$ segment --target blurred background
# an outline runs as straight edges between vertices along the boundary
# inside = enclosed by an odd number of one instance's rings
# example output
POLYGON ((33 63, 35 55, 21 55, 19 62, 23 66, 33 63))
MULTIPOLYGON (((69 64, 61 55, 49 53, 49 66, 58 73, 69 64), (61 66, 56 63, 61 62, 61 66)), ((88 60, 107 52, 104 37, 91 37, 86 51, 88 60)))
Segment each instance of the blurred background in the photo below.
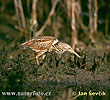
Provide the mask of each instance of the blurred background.
POLYGON ((74 98, 71 91, 87 91, 91 89, 94 91, 106 91, 110 93, 110 78, 110 18, 110 1, 108 0, 49 0, 0 0, 0 60, 0 92, 5 91, 51 91, 52 95, 49 97, 31 97, 1 96, 2 100, 11 99, 25 99, 52 100, 72 100, 77 99, 77 100, 81 99, 86 100, 86 99, 90 100, 98 100, 99 98, 103 100, 109 100, 110 95, 108 94, 105 96, 100 97, 94 96, 96 97, 83 96, 81 97, 77 96, 74 98), (27 50, 23 50, 20 48, 20 44, 31 39, 42 35, 45 36, 53 36, 59 39, 60 41, 65 42, 71 45, 73 49, 75 49, 82 57, 80 60, 75 57, 71 57, 67 52, 60 58, 53 51, 51 55, 47 53, 47 57, 44 60, 40 59, 40 68, 35 63, 35 54, 32 52, 27 50), (83 74, 83 78, 81 77, 83 74))

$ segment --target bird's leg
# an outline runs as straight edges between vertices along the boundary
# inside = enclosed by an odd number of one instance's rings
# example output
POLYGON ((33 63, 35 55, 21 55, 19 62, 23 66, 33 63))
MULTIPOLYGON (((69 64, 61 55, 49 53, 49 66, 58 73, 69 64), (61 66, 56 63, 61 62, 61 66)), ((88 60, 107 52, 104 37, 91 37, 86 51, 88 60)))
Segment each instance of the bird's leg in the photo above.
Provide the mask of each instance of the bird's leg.
POLYGON ((38 66, 39 65, 38 58, 37 54, 36 56, 36 61, 38 66))
POLYGON ((38 52, 36 56, 36 61, 37 65, 39 65, 38 58, 40 56, 46 52, 46 50, 41 50, 43 51, 38 52))
POLYGON ((42 59, 44 59, 46 55, 44 55, 43 54, 42 59))

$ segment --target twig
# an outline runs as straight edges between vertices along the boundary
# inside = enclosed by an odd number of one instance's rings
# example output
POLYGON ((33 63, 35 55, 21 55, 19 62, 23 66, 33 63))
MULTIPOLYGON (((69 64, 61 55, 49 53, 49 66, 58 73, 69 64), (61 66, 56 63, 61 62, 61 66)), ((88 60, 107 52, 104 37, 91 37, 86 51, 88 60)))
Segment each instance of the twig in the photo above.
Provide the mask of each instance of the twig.
POLYGON ((29 14, 30 11, 30 0, 27 0, 27 10, 29 14))
MULTIPOLYGON (((75 7, 75 12, 77 16, 79 23, 83 31, 87 31, 87 27, 84 25, 82 20, 80 16, 80 12, 78 8, 77 10, 78 7, 75 7)), ((80 5, 75 5, 78 6, 80 5)))
POLYGON ((97 20, 98 16, 97 15, 98 9, 97 0, 94 0, 94 9, 95 7, 94 16, 94 32, 98 31, 97 30, 97 20))
POLYGON ((37 19, 37 15, 36 10, 37 0, 33 0, 32 9, 32 13, 33 25, 35 25, 37 28, 38 24, 37 19))
POLYGON ((18 9, 18 1, 16 0, 14 0, 15 9, 16 13, 16 19, 18 22, 19 27, 21 28, 21 24, 20 17, 18 9))
POLYGON ((71 15, 71 0, 67 0, 67 13, 70 18, 71 15))
POLYGON ((74 0, 72 0, 72 6, 71 4, 72 8, 72 19, 71 23, 72 31, 72 36, 71 45, 74 50, 75 46, 78 42, 77 37, 77 33, 75 25, 75 4, 74 0))
POLYGON ((74 100, 79 97, 79 95, 75 95, 77 96, 71 98, 71 100, 74 100))
POLYGON ((54 37, 57 38, 58 38, 58 32, 59 34, 58 29, 58 25, 56 24, 59 24, 55 21, 53 21, 52 26, 52 28, 54 32, 54 37))
POLYGON ((11 67, 11 68, 6 69, 9 70, 10 70, 14 68, 15 67, 11 67))
POLYGON ((42 100, 42 97, 40 95, 36 95, 37 100, 42 100))
POLYGON ((105 24, 106 24, 105 27, 105 33, 107 37, 108 33, 109 23, 109 18, 108 20, 109 16, 108 15, 110 14, 107 14, 105 24))
POLYGON ((54 13, 56 6, 59 0, 55 0, 52 7, 47 19, 44 24, 39 31, 38 30, 35 34, 36 38, 37 36, 42 34, 42 33, 48 24, 49 19, 51 18, 54 13))
POLYGON ((94 38, 93 37, 93 33, 94 35, 93 30, 93 19, 92 6, 92 0, 88 0, 89 6, 89 24, 90 34, 90 38, 93 43, 95 42, 94 38))
POLYGON ((72 88, 69 88, 68 91, 67 100, 71 100, 72 92, 72 88))
POLYGON ((15 28, 20 31, 23 32, 24 32, 26 31, 22 28, 16 25, 15 24, 15 28))
POLYGON ((24 14, 22 5, 21 0, 18 0, 19 4, 20 14, 21 12, 21 17, 23 28, 27 27, 26 26, 24 14))
POLYGON ((92 10, 92 0, 88 0, 89 4, 89 21, 90 33, 94 32, 93 31, 93 23, 92 10))

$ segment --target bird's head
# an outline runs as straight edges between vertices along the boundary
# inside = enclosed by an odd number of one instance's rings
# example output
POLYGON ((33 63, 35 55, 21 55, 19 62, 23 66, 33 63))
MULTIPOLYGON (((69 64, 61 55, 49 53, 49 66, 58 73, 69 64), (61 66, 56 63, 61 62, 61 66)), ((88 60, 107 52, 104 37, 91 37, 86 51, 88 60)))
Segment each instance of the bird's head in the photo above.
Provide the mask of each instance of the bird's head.
POLYGON ((65 51, 68 51, 74 54, 78 57, 81 58, 72 48, 71 46, 65 43, 61 43, 60 41, 60 44, 65 53, 65 51))

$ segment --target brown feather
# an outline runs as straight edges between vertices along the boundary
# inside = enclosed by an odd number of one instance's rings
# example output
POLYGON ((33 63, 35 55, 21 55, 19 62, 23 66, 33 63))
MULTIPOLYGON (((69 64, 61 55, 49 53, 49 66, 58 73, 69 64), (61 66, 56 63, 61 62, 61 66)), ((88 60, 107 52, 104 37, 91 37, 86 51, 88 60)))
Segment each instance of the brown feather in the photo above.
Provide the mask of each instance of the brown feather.
POLYGON ((56 38, 55 37, 47 36, 42 36, 40 37, 39 37, 35 39, 30 40, 20 45, 23 46, 21 47, 34 49, 40 50, 44 50, 47 49, 51 46, 53 42, 56 38))

